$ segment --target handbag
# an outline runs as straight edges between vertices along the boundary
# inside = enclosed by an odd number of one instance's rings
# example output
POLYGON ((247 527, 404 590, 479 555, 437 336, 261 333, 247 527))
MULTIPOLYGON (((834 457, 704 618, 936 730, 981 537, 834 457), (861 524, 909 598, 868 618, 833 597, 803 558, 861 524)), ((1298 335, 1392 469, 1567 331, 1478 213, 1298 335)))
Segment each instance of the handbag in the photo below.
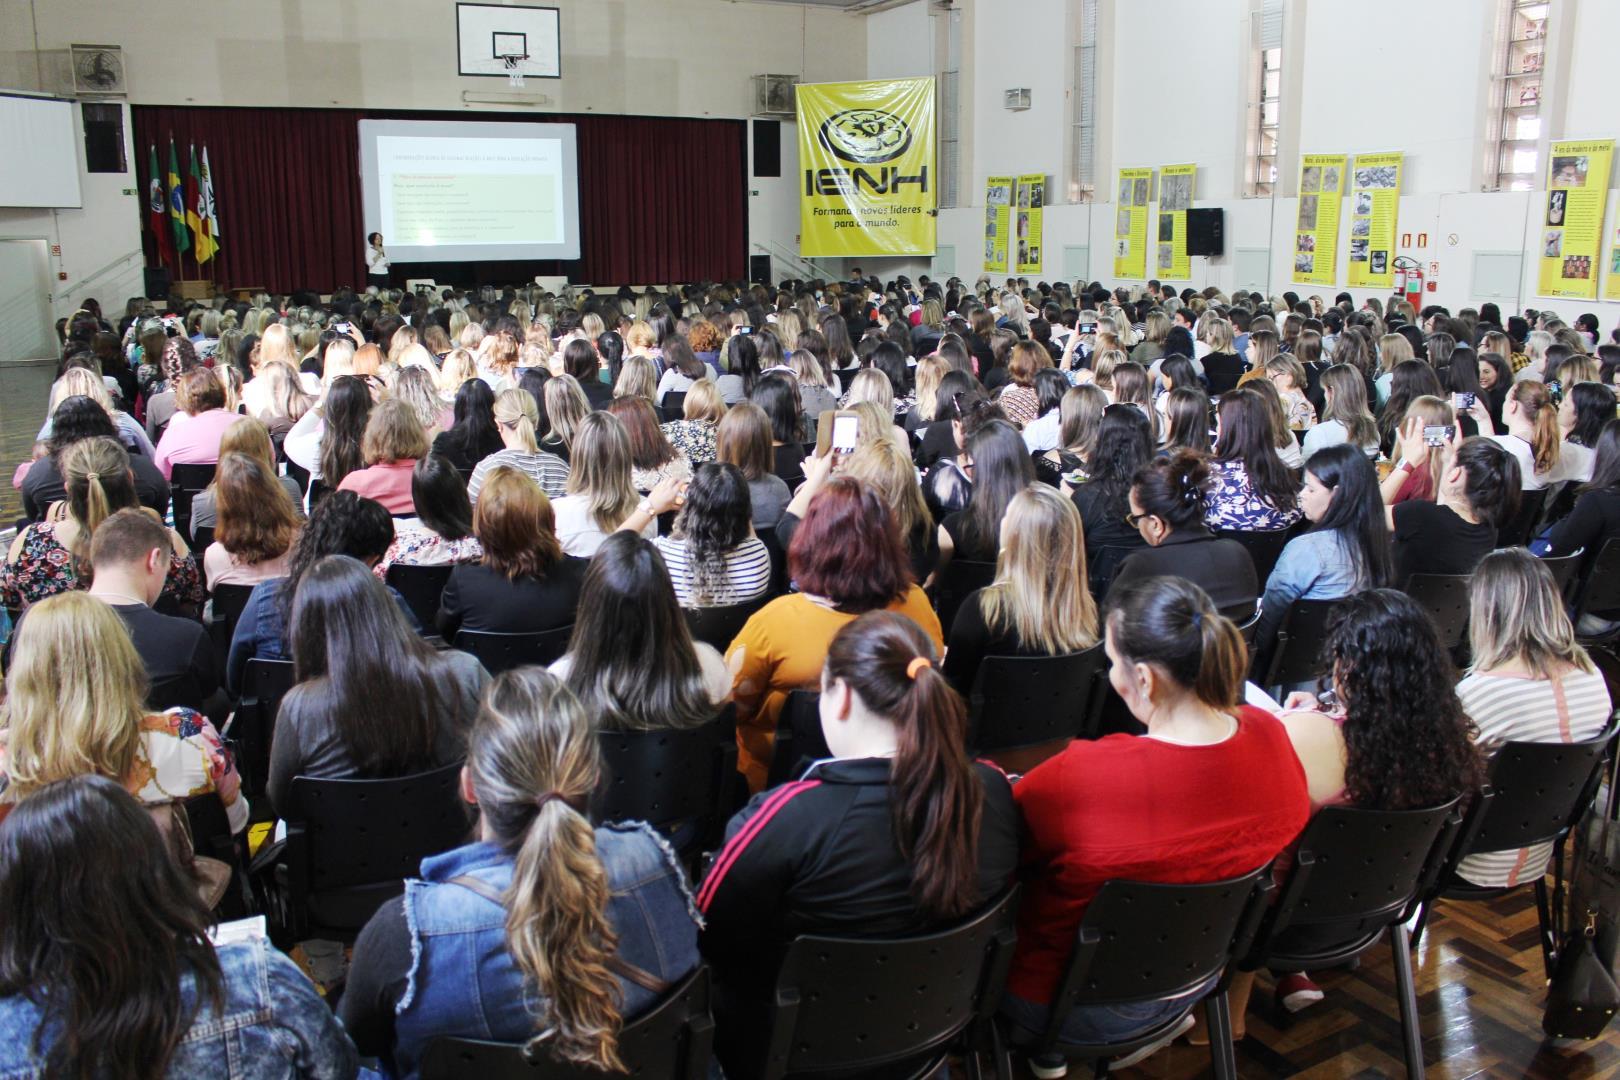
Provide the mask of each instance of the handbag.
POLYGON ((1597 914, 1590 912, 1585 930, 1563 938, 1550 986, 1542 1022, 1543 1031, 1552 1038, 1590 1040, 1598 1037, 1620 1007, 1620 991, 1607 965, 1599 957, 1595 947, 1597 914))
POLYGON ((1555 856, 1555 888, 1552 909, 1554 924, 1552 937, 1558 954, 1542 1019, 1543 1032, 1554 1038, 1591 1039, 1601 1034, 1620 1007, 1620 988, 1612 974, 1620 922, 1620 827, 1616 827, 1616 762, 1610 765, 1606 795, 1597 801, 1601 811, 1587 814, 1578 828, 1567 907, 1564 901, 1563 859, 1555 856))

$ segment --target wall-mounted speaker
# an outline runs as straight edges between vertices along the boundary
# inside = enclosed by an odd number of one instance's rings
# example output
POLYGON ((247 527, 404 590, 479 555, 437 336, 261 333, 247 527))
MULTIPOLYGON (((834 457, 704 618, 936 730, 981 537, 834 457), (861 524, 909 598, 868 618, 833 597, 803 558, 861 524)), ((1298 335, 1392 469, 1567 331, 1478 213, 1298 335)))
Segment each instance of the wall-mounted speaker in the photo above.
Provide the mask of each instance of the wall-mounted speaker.
POLYGON ((757 254, 749 256, 749 279, 751 283, 769 285, 771 277, 771 257, 767 254, 757 254))
POLYGON ((770 119, 753 119, 752 124, 753 150, 753 177, 779 177, 781 173, 781 122, 770 119))
POLYGON ((1224 252, 1224 210, 1220 208, 1190 208, 1186 211, 1187 251, 1189 255, 1202 256, 1221 256, 1224 252))

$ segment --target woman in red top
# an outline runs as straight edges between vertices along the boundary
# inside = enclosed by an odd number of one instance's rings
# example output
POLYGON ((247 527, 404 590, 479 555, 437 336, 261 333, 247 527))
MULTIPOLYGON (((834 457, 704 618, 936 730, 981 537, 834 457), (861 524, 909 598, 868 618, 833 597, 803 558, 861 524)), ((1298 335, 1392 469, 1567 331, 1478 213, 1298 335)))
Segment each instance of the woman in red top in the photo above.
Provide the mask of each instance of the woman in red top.
MULTIPOLYGON (((1267 864, 1301 833, 1310 805, 1303 771, 1280 722, 1267 712, 1241 704, 1248 655, 1240 634, 1198 587, 1180 577, 1151 577, 1127 584, 1111 595, 1105 634, 1111 684, 1148 733, 1077 742, 1028 773, 1013 789, 1027 826, 1023 857, 1027 893, 1019 913, 1018 939, 1003 1012, 1031 1032, 1043 1031, 1049 1006, 1088 904, 1108 879, 1200 884, 1242 875, 1267 864)), ((1084 1042, 1122 1040, 1193 1009, 1198 995, 1121 1007, 1081 1007, 1068 1015, 1063 1037, 1084 1042)), ((1061 1059, 1030 1061, 1037 1077, 1063 1076, 1061 1059)))
POLYGON ((362 444, 362 453, 365 467, 348 472, 336 487, 379 502, 395 517, 416 516, 412 490, 412 475, 416 462, 428 453, 429 443, 419 418, 409 405, 398 399, 388 399, 374 406, 367 419, 362 444))

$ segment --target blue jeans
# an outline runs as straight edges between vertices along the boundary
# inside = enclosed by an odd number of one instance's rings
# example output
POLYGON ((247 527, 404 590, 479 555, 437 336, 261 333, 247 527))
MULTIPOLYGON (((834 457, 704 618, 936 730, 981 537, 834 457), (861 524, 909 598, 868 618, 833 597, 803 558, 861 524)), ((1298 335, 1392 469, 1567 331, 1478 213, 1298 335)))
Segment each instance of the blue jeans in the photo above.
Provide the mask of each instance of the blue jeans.
MULTIPOLYGON (((1148 1031, 1187 1011, 1215 986, 1217 979, 1191 993, 1174 998, 1113 1005, 1084 1005, 1074 1008, 1065 1020, 1060 1036, 1061 1042, 1094 1045, 1127 1041, 1148 1031)), ((1022 1034, 1037 1038, 1045 1032, 1049 1020, 1050 1008, 1009 993, 1004 996, 1000 1010, 1002 1015, 1022 1029, 1022 1034)))

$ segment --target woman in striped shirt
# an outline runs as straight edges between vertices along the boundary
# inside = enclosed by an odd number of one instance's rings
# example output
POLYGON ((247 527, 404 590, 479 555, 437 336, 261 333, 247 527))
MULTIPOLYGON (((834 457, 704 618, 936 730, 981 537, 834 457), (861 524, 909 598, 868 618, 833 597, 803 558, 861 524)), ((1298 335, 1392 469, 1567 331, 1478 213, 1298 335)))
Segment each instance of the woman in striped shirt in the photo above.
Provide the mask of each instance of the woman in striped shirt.
POLYGON ((475 505, 489 471, 501 466, 516 468, 531 477, 551 499, 564 495, 569 472, 569 465, 554 454, 540 450, 537 442, 540 417, 538 405, 530 391, 513 388, 501 391, 495 399, 493 413, 497 430, 504 444, 503 449, 485 458, 476 466, 468 483, 468 496, 475 505))
POLYGON ((769 586, 772 568, 766 544, 755 536, 751 524, 751 503, 748 483, 737 465, 712 463, 699 467, 686 492, 686 501, 675 523, 673 535, 654 539, 666 563, 681 607, 690 608, 739 604, 764 596, 769 586))
MULTIPOLYGON (((1549 569, 1523 548, 1507 548, 1486 555, 1474 573, 1469 631, 1474 665, 1457 689, 1459 698, 1478 728, 1478 742, 1488 753, 1507 742, 1572 742, 1594 738, 1606 728, 1612 707, 1605 681, 1576 637, 1549 569)), ((1460 864, 1458 874, 1471 883, 1489 887, 1512 886, 1543 875, 1552 849, 1549 843, 1525 849, 1474 854, 1460 864)))

